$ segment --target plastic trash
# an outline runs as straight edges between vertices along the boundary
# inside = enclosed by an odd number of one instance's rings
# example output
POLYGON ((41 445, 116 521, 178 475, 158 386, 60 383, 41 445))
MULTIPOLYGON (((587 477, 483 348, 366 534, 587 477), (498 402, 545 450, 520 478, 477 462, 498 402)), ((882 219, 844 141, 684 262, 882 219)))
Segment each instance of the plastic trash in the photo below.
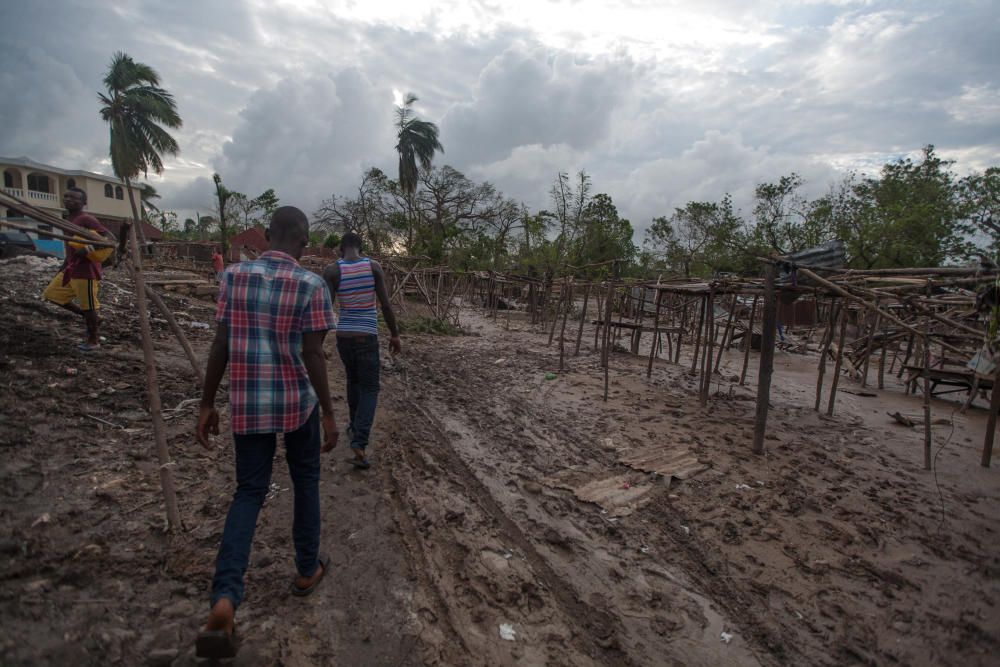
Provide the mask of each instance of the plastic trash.
POLYGON ((66 375, 69 376, 74 376, 78 375, 78 369, 71 367, 67 367, 65 370, 66 375))
POLYGON ((730 643, 734 636, 732 633, 722 631, 720 635, 720 639, 723 643, 728 644, 730 643))
POLYGON ((516 637, 516 633, 512 625, 507 623, 503 623, 499 625, 499 635, 501 639, 508 641, 515 641, 516 637))
POLYGON ((551 372, 547 372, 545 375, 545 380, 553 380, 557 378, 556 374, 551 372))
POLYGON ((736 490, 749 490, 751 487, 749 485, 740 483, 742 484, 736 484, 736 490))
POLYGON ((210 329, 210 325, 206 323, 198 322, 190 322, 189 325, 191 328, 198 329, 203 329, 207 330, 210 329))

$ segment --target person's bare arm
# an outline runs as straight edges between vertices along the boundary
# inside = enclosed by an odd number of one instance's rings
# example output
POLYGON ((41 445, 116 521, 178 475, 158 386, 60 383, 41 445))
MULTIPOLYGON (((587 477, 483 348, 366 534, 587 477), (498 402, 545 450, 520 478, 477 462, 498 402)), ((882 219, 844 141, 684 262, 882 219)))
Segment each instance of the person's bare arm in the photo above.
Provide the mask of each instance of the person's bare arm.
POLYGON ((335 262, 327 266, 323 275, 325 281, 329 289, 331 298, 331 303, 335 303, 338 287, 339 289, 340 275, 339 265, 335 262))
POLYGON ((211 346, 208 359, 196 433, 197 439, 204 447, 210 448, 210 435, 218 435, 219 431, 218 425, 219 417, 215 405, 216 394, 228 364, 228 328, 226 324, 219 322, 216 329, 216 334, 211 346))
POLYGON ((401 350, 401 345, 398 326, 387 289, 384 273, 379 263, 373 260, 371 263, 377 298, 381 306, 385 321, 390 331, 391 336, 390 341, 390 352, 397 355, 401 350))
POLYGON ((333 414, 333 406, 329 386, 325 355, 323 349, 323 343, 328 331, 323 330, 303 333, 303 342, 302 357, 311 383, 318 397, 324 434, 323 452, 329 452, 336 444, 339 434, 333 414))

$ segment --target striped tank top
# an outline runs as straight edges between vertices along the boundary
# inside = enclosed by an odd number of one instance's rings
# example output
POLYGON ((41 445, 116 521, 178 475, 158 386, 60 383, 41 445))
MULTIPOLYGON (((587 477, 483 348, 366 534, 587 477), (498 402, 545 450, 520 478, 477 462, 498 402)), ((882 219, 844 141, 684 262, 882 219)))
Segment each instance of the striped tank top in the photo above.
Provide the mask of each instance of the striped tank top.
POLYGON ((340 273, 340 278, 336 299, 339 309, 338 332, 360 333, 374 335, 378 335, 377 315, 375 299, 375 284, 370 258, 360 258, 351 262, 341 259, 337 261, 340 273))

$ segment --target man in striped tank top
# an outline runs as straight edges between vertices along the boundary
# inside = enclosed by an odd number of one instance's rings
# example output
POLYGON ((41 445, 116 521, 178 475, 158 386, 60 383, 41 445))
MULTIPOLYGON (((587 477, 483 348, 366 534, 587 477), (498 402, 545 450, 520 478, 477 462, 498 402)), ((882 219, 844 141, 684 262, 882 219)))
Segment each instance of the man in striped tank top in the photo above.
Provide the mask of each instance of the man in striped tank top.
POLYGON ((358 468, 365 469, 369 467, 366 450, 375 414, 380 386, 379 378, 380 362, 376 298, 381 305, 384 318, 391 335, 389 348, 393 356, 401 351, 398 326, 390 302, 383 270, 377 262, 361 255, 361 240, 357 233, 349 232, 342 239, 340 247, 341 259, 327 267, 324 274, 339 315, 336 333, 338 351, 345 368, 350 419, 348 430, 353 457, 349 461, 358 468))

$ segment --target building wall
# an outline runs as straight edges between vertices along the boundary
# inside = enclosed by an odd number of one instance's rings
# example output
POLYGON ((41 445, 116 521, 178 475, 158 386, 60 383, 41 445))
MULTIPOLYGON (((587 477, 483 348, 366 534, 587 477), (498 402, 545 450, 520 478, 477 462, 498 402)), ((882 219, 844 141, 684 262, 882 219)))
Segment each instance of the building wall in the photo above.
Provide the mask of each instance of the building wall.
MULTIPOLYGON (((6 178, 3 183, 3 190, 34 205, 59 215, 63 213, 62 196, 72 180, 76 186, 87 192, 88 198, 87 211, 99 216, 122 218, 131 218, 132 214, 126 191, 119 181, 83 175, 69 175, 7 163, 0 163, 0 174, 6 173, 11 176, 11 186, 6 186, 6 178), (28 188, 32 175, 45 175, 48 179, 48 193, 28 188), (105 185, 111 185, 111 198, 105 195, 105 185), (122 199, 116 198, 120 187, 122 199)), ((6 207, 0 207, 0 217, 7 217, 6 207)))

